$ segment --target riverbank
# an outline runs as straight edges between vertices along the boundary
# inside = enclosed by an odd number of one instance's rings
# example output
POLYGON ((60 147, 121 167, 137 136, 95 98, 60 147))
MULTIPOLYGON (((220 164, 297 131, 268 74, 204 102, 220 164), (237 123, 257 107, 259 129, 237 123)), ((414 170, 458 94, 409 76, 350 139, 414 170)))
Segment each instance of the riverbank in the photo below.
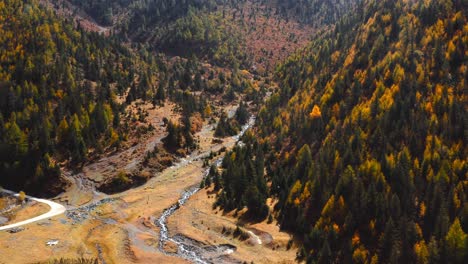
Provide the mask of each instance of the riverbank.
MULTIPOLYGON (((45 261, 55 258, 85 258, 89 259, 98 257, 104 259, 106 263, 132 263, 136 262, 149 263, 187 263, 186 260, 163 254, 159 249, 159 227, 153 224, 151 220, 162 215, 164 211, 176 202, 184 191, 193 186, 197 186, 201 181, 205 170, 203 158, 223 148, 229 149, 234 145, 235 139, 227 138, 220 143, 213 143, 214 136, 212 129, 204 129, 199 135, 201 140, 200 149, 178 163, 153 177, 144 185, 113 195, 107 195, 100 193, 93 193, 90 200, 82 205, 70 206, 66 214, 25 226, 25 230, 12 234, 5 232, 0 232, 0 240, 2 244, 0 251, 0 262, 17 263, 25 263, 32 259, 39 261, 45 261), (47 241, 58 239, 58 244, 54 246, 46 246, 47 241), (27 248, 31 249, 18 254, 17 248, 27 248)), ((59 196, 71 202, 75 192, 80 192, 80 188, 71 188, 69 192, 59 196)), ((82 199, 77 200, 80 204, 82 199)))
MULTIPOLYGON (((161 225, 156 223, 166 210, 175 204, 186 191, 199 186, 207 170, 206 163, 210 164, 221 160, 225 152, 233 147, 241 136, 254 122, 253 117, 239 135, 220 140, 214 137, 214 125, 205 120, 202 130, 194 136, 200 140, 198 149, 148 180, 145 184, 120 193, 109 195, 96 191, 93 178, 89 178, 84 174, 66 176, 72 183, 72 187, 57 198, 69 206, 65 215, 58 216, 28 225, 20 232, 12 234, 0 231, 0 240, 2 244, 0 251, 0 263, 7 260, 2 258, 7 255, 9 263, 23 263, 30 260, 45 261, 56 258, 76 259, 80 258, 91 259, 97 258, 104 263, 191 263, 195 259, 183 258, 178 254, 177 243, 161 244, 161 225), (32 249, 17 255, 18 247, 26 247, 32 249), (47 241, 57 241, 56 245, 48 246, 47 241), (168 254, 170 247, 173 254, 168 254)), ((196 247, 202 248, 202 259, 214 259, 218 262, 232 262, 236 263, 255 260, 254 254, 257 249, 255 245, 233 241, 218 243, 222 240, 208 240, 197 231, 193 237, 177 227, 172 230, 174 226, 169 223, 167 233, 173 240, 186 245, 191 248, 196 247), (247 254, 241 252, 252 252, 247 254)), ((268 247, 259 247, 257 252, 264 254, 273 254, 274 248, 269 251, 268 247)), ((291 250, 283 259, 288 259, 288 262, 294 261, 294 254, 291 250)), ((191 223, 193 218, 184 218, 174 215, 174 219, 179 219, 191 223)), ((205 208, 210 208, 213 201, 208 199, 205 208)), ((190 207, 199 205, 190 203, 191 199, 186 201, 190 207)), ((218 213, 206 211, 206 213, 215 215, 218 213)), ((169 215, 168 220, 173 222, 173 217, 169 215)), ((284 241, 278 234, 278 241, 284 241)), ((111 158, 119 158, 117 153, 111 158)), ((129 159, 132 165, 134 160, 129 159)))
MULTIPOLYGON (((197 241, 201 241, 206 245, 222 245, 226 244, 234 246, 236 249, 231 256, 232 258, 255 263, 289 263, 294 262, 296 255, 297 248, 288 246, 291 236, 285 232, 281 232, 276 222, 268 223, 268 219, 258 223, 244 222, 240 220, 244 211, 240 211, 237 215, 235 211, 225 213, 217 208, 213 210, 213 205, 216 199, 211 188, 204 188, 191 197, 186 203, 169 218, 168 225, 169 230, 174 234, 179 234, 197 241), (234 235, 237 226, 241 226, 242 230, 247 232, 251 232, 250 237, 244 240, 234 235)), ((271 200, 268 204, 271 206, 271 200)))

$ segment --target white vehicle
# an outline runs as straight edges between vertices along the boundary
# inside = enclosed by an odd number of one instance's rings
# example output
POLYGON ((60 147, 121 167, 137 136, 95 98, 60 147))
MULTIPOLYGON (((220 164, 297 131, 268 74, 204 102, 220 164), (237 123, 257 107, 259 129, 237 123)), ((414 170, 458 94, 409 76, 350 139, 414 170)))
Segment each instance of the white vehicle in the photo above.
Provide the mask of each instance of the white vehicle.
POLYGON ((59 241, 60 240, 50 240, 45 244, 48 246, 54 246, 58 245, 59 241))

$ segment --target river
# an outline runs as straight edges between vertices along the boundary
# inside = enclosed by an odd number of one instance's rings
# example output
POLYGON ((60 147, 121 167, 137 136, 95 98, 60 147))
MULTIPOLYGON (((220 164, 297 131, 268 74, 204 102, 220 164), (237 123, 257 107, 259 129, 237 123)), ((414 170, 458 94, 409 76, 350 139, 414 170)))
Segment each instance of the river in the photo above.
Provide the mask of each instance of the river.
MULTIPOLYGON (((165 254, 179 257, 198 264, 204 264, 213 263, 214 260, 219 260, 224 256, 231 254, 236 250, 236 247, 226 244, 214 246, 206 246, 199 242, 179 234, 179 235, 170 236, 170 232, 167 225, 168 218, 175 213, 178 209, 184 205, 191 196, 198 192, 201 189, 197 187, 192 187, 184 192, 176 204, 165 210, 160 218, 156 220, 156 225, 160 226, 160 238, 159 249, 165 254), (168 252, 164 249, 164 245, 168 243, 174 243, 177 247, 177 253, 172 253, 168 252)), ((233 137, 236 141, 236 145, 241 143, 240 139, 245 133, 245 132, 255 124, 255 117, 251 116, 247 123, 244 125, 239 133, 233 137)), ((217 167, 221 166, 223 158, 218 158, 213 164, 217 167)), ((204 171, 204 179, 209 173, 209 168, 204 171)))

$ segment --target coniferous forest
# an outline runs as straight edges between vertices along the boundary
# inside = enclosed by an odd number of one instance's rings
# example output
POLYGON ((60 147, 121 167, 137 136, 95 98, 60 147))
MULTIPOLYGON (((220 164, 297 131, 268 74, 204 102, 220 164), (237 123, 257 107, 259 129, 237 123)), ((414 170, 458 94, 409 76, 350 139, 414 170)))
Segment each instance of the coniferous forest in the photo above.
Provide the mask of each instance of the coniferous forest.
MULTIPOLYGON (((105 175, 87 180, 96 203, 96 191, 118 193, 146 183, 150 177, 162 177, 139 198, 125 200, 124 209, 150 197, 169 197, 165 189, 151 196, 147 191, 179 180, 184 187, 174 191, 173 214, 185 204, 179 198, 182 192, 199 185, 207 194, 211 214, 229 219, 235 226, 236 247, 242 248, 231 257, 225 256, 207 261, 234 263, 243 251, 263 247, 261 243, 252 247, 252 240, 264 238, 257 229, 266 222, 291 236, 285 251, 296 250, 291 262, 314 263, 468 263, 468 0, 349 0, 171 0, 5 0, 0 3, 0 187, 48 197, 72 191, 73 184, 63 174, 80 176, 99 167, 85 167, 131 148, 135 156, 139 145, 153 135, 160 136, 144 154, 140 167, 130 172, 127 165, 114 169, 111 179, 105 175), (206 174, 189 185, 193 171, 174 172, 167 179, 165 170, 185 168, 206 168, 206 174), (148 119, 148 112, 165 108, 160 131, 148 119)), ((191 247, 199 234, 189 236, 181 226, 175 245, 191 247)), ((157 200, 153 204, 159 217, 172 207, 157 200)), ((180 253, 169 253, 164 245, 158 245, 158 253, 196 261, 180 253)), ((169 228, 152 220, 154 225, 143 224, 155 233, 169 228)), ((133 239, 135 229, 126 229, 125 241, 133 239)), ((128 214, 122 222, 129 223, 140 216, 128 214)), ((61 200, 75 209, 79 207, 68 197, 61 200)), ((198 221, 198 214, 192 221, 192 226, 208 224, 198 221)), ((222 238, 230 237, 223 221, 222 238)), ((185 206, 201 206, 197 199, 185 206)), ((215 227, 208 227, 204 232, 217 232, 215 227)), ((272 252, 281 246, 271 243, 272 252)))
POLYGON ((310 263, 465 263, 468 258, 467 230, 468 226, 467 184, 467 76, 468 50, 467 1, 364 1, 356 7, 356 11, 343 17, 332 30, 317 37, 304 49, 293 55, 278 68, 277 77, 280 81, 280 90, 274 94, 260 111, 256 130, 259 135, 249 148, 236 149, 224 159, 225 174, 230 176, 222 178, 223 191, 218 200, 227 210, 239 205, 246 205, 251 195, 247 186, 255 186, 255 192, 264 202, 267 195, 278 199, 274 213, 283 228, 295 232, 303 243, 298 256, 310 263), (250 168, 263 160, 266 168, 264 178, 260 182, 250 168), (270 187, 267 193, 263 188, 265 179, 270 187), (247 172, 239 172, 246 166, 247 172), (264 150, 260 154, 255 149, 264 150))
POLYGON ((66 159, 74 163, 79 163, 85 160, 89 149, 93 149, 118 144, 120 138, 118 125, 120 109, 114 98, 116 93, 122 93, 125 88, 133 83, 137 71, 145 64, 143 59, 133 54, 126 48, 112 39, 102 37, 96 33, 89 33, 71 23, 58 18, 49 11, 39 7, 36 1, 16 1, 12 0, 0 3, 1 56, 0 123, 0 175, 0 184, 6 187, 15 188, 23 186, 34 188, 56 181, 60 173, 57 162, 66 159), (136 64, 140 59, 142 64, 136 64))

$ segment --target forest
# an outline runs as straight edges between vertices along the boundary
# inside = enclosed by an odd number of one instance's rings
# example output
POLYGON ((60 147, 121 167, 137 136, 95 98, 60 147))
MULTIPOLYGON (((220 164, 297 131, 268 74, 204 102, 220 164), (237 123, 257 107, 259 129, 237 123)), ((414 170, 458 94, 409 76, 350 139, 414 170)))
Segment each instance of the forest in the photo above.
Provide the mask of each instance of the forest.
POLYGON ((41 190, 41 186, 51 183, 60 185, 59 176, 59 163, 67 160, 76 165, 86 160, 90 150, 99 152, 108 147, 117 147, 122 139, 123 131, 119 130, 121 106, 116 102, 116 95, 121 94, 134 84, 139 71, 151 67, 144 60, 114 40, 101 36, 96 33, 89 33, 54 15, 51 11, 40 7, 36 1, 25 1, 10 0, 0 3, 0 47, 0 74, 1 78, 0 103, 0 185, 15 189, 23 186, 27 190, 41 190))
MULTIPOLYGON (((157 0, 134 1, 124 0, 115 1, 103 0, 69 0, 76 8, 84 11, 99 23, 105 26, 112 26, 114 34, 122 41, 145 46, 151 51, 186 57, 196 56, 214 63, 220 66, 231 66, 239 65, 247 68, 252 62, 249 52, 246 48, 244 33, 253 29, 247 28, 245 22, 235 23, 237 19, 255 20, 259 17, 282 17, 287 21, 292 20, 316 28, 333 24, 349 10, 358 6, 363 1, 334 1, 312 0, 290 1, 266 0, 257 1, 237 0, 198 0, 194 1, 178 0, 171 1, 157 0), (251 10, 243 8, 247 3, 252 4, 251 10)), ((49 0, 59 2, 64 0, 49 0)))
MULTIPOLYGON (((86 31, 78 24, 58 16, 34 0, 25 1, 9 0, 0 4, 0 47, 0 72, 1 80, 0 101, 0 185, 12 189, 23 189, 32 193, 45 191, 42 186, 54 186, 45 192, 56 193, 64 187, 60 177, 60 167, 80 168, 83 164, 107 151, 120 148, 132 131, 131 123, 139 120, 127 119, 126 106, 137 100, 150 102, 155 106, 162 105, 167 99, 176 103, 184 117, 180 125, 171 124, 168 128, 170 134, 166 147, 175 151, 180 148, 196 148, 192 135, 195 131, 192 124, 195 117, 208 118, 212 116, 212 105, 206 99, 221 96, 230 102, 245 92, 253 99, 259 98, 257 90, 252 89, 251 83, 235 65, 230 73, 221 68, 202 66, 195 50, 190 53, 188 59, 167 60, 166 55, 151 53, 144 47, 132 49, 122 43, 117 36, 106 37, 100 34, 86 31), (176 141, 169 139, 176 133, 176 141)), ((190 26, 192 19, 199 19, 190 8, 180 27, 190 26)), ((181 16, 182 11, 176 13, 181 16)))
MULTIPOLYGON (((433 0, 417 1, 395 0, 260 0, 135 0, 46 0, 56 4, 71 3, 76 14, 82 12, 107 30, 107 35, 88 31, 72 18, 62 17, 36 0, 5 0, 0 2, 0 186, 33 194, 56 195, 67 187, 61 176, 63 168, 78 172, 85 164, 128 146, 128 137, 135 136, 136 125, 146 120, 138 108, 138 119, 127 107, 147 103, 156 108, 172 102, 178 119, 164 119, 165 136, 161 140, 162 148, 147 152, 143 163, 147 165, 159 154, 171 156, 170 161, 187 156, 201 144, 194 135, 202 129, 204 122, 212 125, 213 143, 237 135, 252 113, 256 113, 256 125, 243 136, 235 147, 226 151, 220 167, 212 166, 201 184, 215 194, 214 210, 223 210, 223 215, 246 210, 242 220, 254 223, 277 221, 282 231, 289 232, 298 248, 296 260, 308 263, 468 263, 468 114, 468 0, 433 0), (293 52, 272 71, 257 72, 251 47, 271 37, 265 29, 248 28, 259 18, 267 25, 269 16, 279 20, 276 28, 294 20, 296 28, 308 28, 307 46, 292 50, 296 32, 287 32, 288 43, 268 51, 263 48, 260 57, 273 57, 272 52, 289 51, 293 52), (224 107, 235 103, 238 107, 229 115, 224 107), (262 36, 247 34, 258 29, 262 36)), ((119 191, 127 189, 128 175, 123 171, 109 184, 119 191)))
POLYGON ((280 65, 276 74, 281 87, 260 110, 253 144, 256 148, 247 147, 235 150, 224 159, 223 174, 231 176, 221 178, 222 191, 218 193, 218 203, 227 211, 249 205, 247 190, 257 189, 254 194, 263 204, 268 196, 278 200, 272 213, 280 220, 281 228, 295 232, 302 245, 298 257, 312 263, 467 263, 468 253, 467 155, 467 107, 468 52, 467 1, 365 1, 352 12, 340 19, 333 30, 319 35, 306 47, 280 65), (265 162, 265 174, 253 166, 259 158, 265 162), (268 193, 263 189, 261 181, 267 181, 268 193), (264 174, 264 180, 258 181, 258 175, 264 174))
POLYGON ((296 19, 303 23, 309 24, 313 24, 316 26, 321 26, 333 24, 337 22, 345 15, 358 6, 362 4, 362 0, 343 1, 337 0, 324 1, 322 0, 274 0, 273 6, 277 8, 277 12, 288 19, 296 19))

